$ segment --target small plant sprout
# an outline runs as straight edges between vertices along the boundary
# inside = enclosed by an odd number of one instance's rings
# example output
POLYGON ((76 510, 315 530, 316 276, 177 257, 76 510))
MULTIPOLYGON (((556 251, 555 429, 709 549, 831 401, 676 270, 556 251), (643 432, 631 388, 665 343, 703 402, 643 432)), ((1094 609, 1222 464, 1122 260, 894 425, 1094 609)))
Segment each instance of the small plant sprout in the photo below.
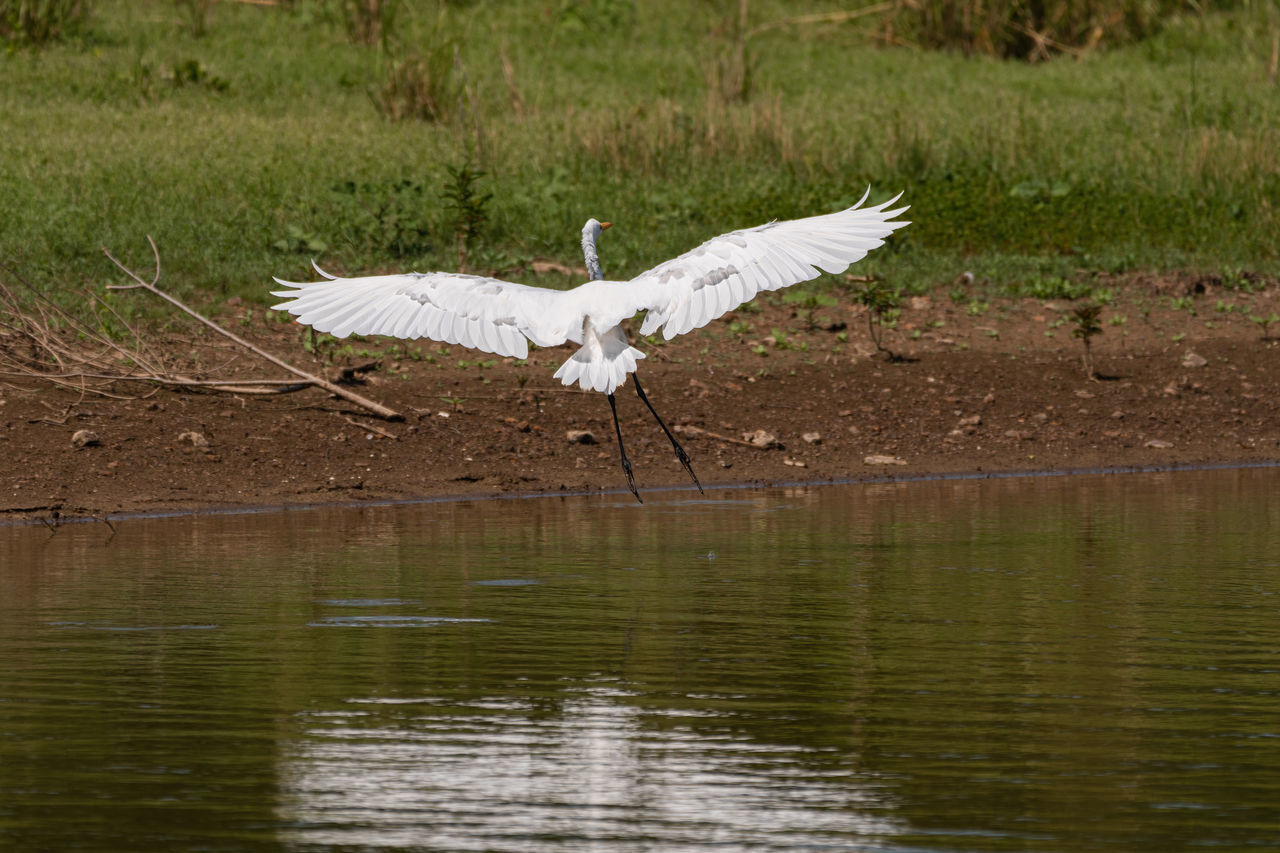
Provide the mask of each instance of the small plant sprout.
POLYGON ((1071 313, 1071 317, 1077 326, 1072 330, 1072 336, 1081 339, 1083 346, 1083 363, 1087 378, 1095 380, 1096 374, 1093 364, 1091 348, 1091 338, 1101 333, 1103 329, 1099 320, 1103 305, 1091 301, 1082 303, 1074 308, 1071 313))
POLYGON ((891 361, 897 361, 898 357, 893 352, 883 345, 883 333, 886 328, 894 328, 901 313, 901 297, 898 289, 888 287, 876 281, 867 281, 855 294, 856 301, 866 307, 869 334, 878 351, 886 353, 891 361))
POLYGON ((1270 340, 1269 331, 1269 326, 1274 323, 1280 322, 1280 315, 1273 311, 1268 316, 1254 315, 1250 315, 1249 319, 1260 326, 1262 330, 1262 338, 1265 342, 1270 340))
POLYGON ((452 406, 455 413, 461 411, 461 404, 465 402, 466 398, 455 396, 442 396, 439 398, 452 406))
POLYGON ((488 218, 486 207, 493 193, 480 193, 477 183, 486 173, 471 168, 469 163, 458 168, 446 166, 451 180, 445 185, 443 195, 447 202, 446 208, 453 213, 452 227, 456 236, 459 272, 465 272, 470 254, 488 218))

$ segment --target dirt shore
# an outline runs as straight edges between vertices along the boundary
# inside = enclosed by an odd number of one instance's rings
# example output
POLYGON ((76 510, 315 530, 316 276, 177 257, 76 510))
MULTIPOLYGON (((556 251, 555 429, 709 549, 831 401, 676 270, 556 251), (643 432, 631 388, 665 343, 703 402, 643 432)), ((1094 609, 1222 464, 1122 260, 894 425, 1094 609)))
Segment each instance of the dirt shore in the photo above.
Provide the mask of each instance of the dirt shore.
MULTIPOLYGON (((649 355, 639 373, 653 404, 678 433, 704 486, 872 478, 958 472, 986 473, 1084 468, 1280 461, 1280 348, 1254 319, 1280 311, 1280 283, 1256 280, 1245 290, 1225 288, 1215 275, 1120 281, 1092 345, 1099 379, 1086 378, 1069 302, 1026 300, 989 303, 951 290, 909 300, 883 342, 898 359, 875 349, 860 307, 802 305, 771 298, 671 343, 637 342, 649 355)), ((43 380, 6 376, 0 384, 0 522, 243 506, 625 489, 608 404, 602 396, 564 388, 550 376, 571 350, 536 350, 525 365, 427 341, 394 350, 381 338, 309 354, 297 326, 263 319, 261 309, 220 305, 221 317, 256 344, 305 369, 340 378, 343 368, 378 366, 353 372, 360 393, 398 410, 404 421, 383 421, 316 389, 269 397, 180 391, 131 382, 103 387, 112 397, 53 387, 43 380), (595 443, 572 442, 568 433, 587 430, 595 443)), ((691 483, 629 383, 617 396, 623 435, 641 491, 691 483)), ((210 378, 278 377, 282 374, 215 336, 184 330, 155 335, 150 344, 210 378)))

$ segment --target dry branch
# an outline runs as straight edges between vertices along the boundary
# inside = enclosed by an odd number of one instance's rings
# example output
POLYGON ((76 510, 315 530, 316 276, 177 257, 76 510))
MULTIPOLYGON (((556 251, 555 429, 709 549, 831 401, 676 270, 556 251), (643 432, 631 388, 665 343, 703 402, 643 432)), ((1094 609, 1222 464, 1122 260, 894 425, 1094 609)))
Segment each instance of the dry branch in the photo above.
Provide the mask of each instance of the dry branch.
POLYGON ((165 300, 201 323, 263 359, 303 379, 305 383, 322 389, 357 405, 378 416, 388 420, 403 420, 403 416, 390 408, 341 387, 327 380, 297 368, 259 348, 207 318, 156 286, 160 275, 160 258, 154 240, 148 235, 148 241, 152 247, 157 271, 151 282, 147 282, 119 261, 104 247, 103 252, 113 263, 136 282, 131 285, 108 285, 108 290, 129 290, 142 288, 165 300))
MULTIPOLYGON (((208 379, 189 375, 195 371, 176 368, 148 346, 144 335, 97 295, 86 294, 86 302, 100 312, 97 326, 53 302, 21 279, 13 270, 3 266, 25 288, 23 299, 0 281, 0 376, 21 378, 110 399, 142 399, 157 392, 160 386, 205 390, 238 395, 284 394, 317 386, 387 420, 403 420, 402 416, 393 410, 286 363, 214 323, 155 286, 160 274, 159 256, 154 243, 148 238, 156 258, 156 276, 146 283, 104 249, 104 253, 138 284, 107 287, 111 290, 145 288, 247 350, 295 375, 295 379, 208 379), (106 313, 125 333, 125 342, 102 321, 106 313), (120 386, 138 382, 152 387, 144 393, 133 393, 120 386)), ((208 375, 208 369, 198 369, 200 374, 208 375)))
POLYGON ((759 450, 769 448, 751 442, 730 437, 694 426, 677 424, 672 427, 674 432, 695 437, 705 437, 724 442, 759 450))

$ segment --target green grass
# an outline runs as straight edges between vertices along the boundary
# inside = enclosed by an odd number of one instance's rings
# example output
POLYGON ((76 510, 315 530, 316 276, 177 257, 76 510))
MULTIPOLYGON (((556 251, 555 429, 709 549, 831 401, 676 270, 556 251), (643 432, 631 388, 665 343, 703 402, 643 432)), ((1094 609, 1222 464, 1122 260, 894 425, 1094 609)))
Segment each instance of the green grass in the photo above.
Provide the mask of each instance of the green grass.
MULTIPOLYGON (((965 269, 1014 293, 1035 292, 1090 272, 1193 268, 1280 271, 1280 89, 1268 79, 1268 60, 1280 13, 1272 4, 1242 2, 1236 11, 1174 18, 1153 38, 1121 48, 1035 65, 876 45, 869 25, 772 29, 750 40, 752 97, 727 104, 707 87, 713 58, 731 54, 723 13, 709 4, 612 0, 474 2, 438 15, 402 11, 395 35, 406 46, 443 32, 456 42, 468 94, 451 123, 389 122, 375 106, 391 61, 380 49, 348 43, 344 29, 309 0, 278 7, 216 3, 205 36, 192 36, 189 16, 171 1, 100 0, 76 35, 40 49, 11 49, 0 58, 0 259, 53 294, 119 279, 98 249, 104 245, 144 270, 150 267, 149 233, 160 244, 166 286, 187 296, 264 298, 271 275, 303 277, 310 258, 342 272, 455 268, 455 228, 443 194, 450 168, 468 163, 487 172, 478 189, 493 193, 469 259, 476 270, 506 270, 540 256, 579 264, 578 234, 588 216, 614 221, 601 247, 606 275, 627 277, 730 228, 839 209, 872 185, 874 200, 903 189, 913 224, 860 266, 909 293, 948 284, 965 269), (523 110, 515 108, 501 58, 505 51, 523 110)), ((776 0, 751 5, 753 24, 810 11, 776 0)))

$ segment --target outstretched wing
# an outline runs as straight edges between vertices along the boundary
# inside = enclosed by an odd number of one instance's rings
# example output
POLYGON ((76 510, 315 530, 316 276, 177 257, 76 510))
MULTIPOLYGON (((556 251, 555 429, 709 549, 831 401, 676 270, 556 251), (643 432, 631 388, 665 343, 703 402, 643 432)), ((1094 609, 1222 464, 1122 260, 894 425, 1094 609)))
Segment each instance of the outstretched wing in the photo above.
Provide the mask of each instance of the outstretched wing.
POLYGON ((546 319, 555 316, 553 306, 564 292, 512 283, 497 279, 451 273, 416 273, 347 279, 330 276, 317 268, 327 280, 311 283, 276 282, 292 289, 272 292, 288 299, 272 307, 294 313, 301 322, 340 338, 353 334, 382 335, 411 339, 424 337, 507 356, 526 358, 528 351, 526 337, 541 346, 553 346, 565 342, 568 333, 546 319))
POLYGON ((862 207, 866 194, 855 206, 837 213, 774 223, 718 236, 694 250, 662 264, 633 279, 629 286, 638 302, 637 310, 648 309, 639 333, 649 335, 662 328, 665 340, 701 327, 754 297, 760 291, 777 289, 815 278, 822 272, 839 273, 881 244, 892 231, 910 223, 890 220, 908 208, 888 209, 900 196, 878 205, 862 207))

